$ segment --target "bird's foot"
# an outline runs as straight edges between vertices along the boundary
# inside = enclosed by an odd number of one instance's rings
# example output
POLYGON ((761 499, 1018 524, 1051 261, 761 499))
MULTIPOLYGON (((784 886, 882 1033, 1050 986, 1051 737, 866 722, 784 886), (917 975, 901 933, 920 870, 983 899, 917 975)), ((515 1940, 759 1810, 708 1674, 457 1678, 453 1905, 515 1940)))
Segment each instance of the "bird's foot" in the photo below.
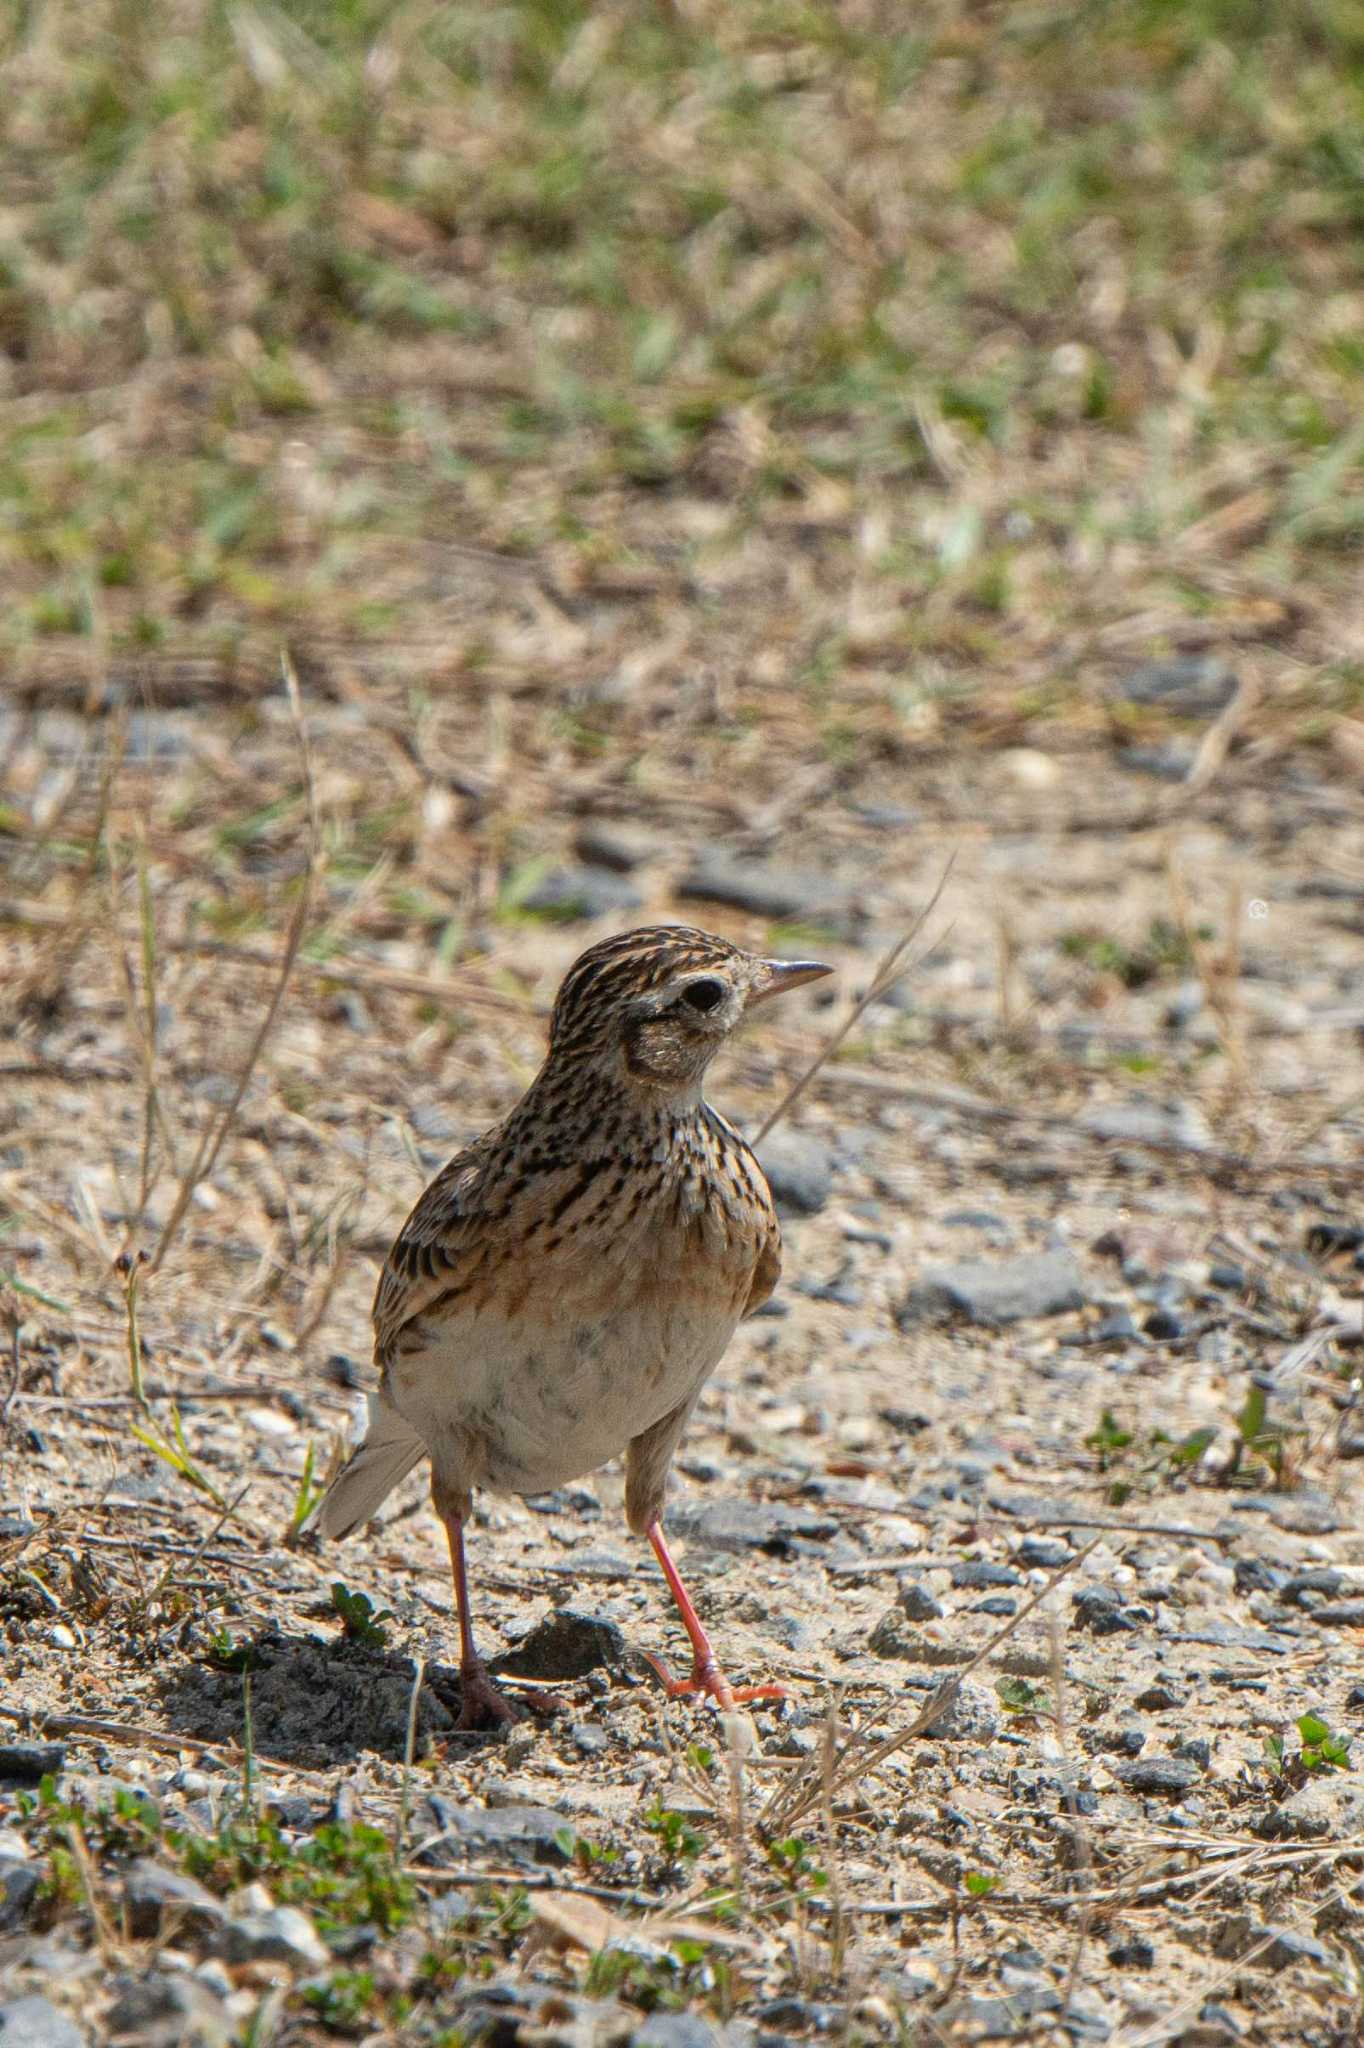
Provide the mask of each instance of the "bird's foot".
POLYGON ((670 1699, 698 1696, 712 1698, 722 1712, 730 1712, 735 1706, 757 1701, 782 1701, 790 1696, 786 1687, 776 1683, 734 1687, 729 1683, 713 1658, 697 1659, 689 1676, 677 1679, 662 1658, 644 1651, 645 1659, 657 1676, 670 1699))
POLYGON ((482 1663, 462 1666, 460 1672, 461 1708, 456 1727, 462 1731, 497 1729, 515 1724, 525 1718, 523 1711, 503 1695, 482 1663))

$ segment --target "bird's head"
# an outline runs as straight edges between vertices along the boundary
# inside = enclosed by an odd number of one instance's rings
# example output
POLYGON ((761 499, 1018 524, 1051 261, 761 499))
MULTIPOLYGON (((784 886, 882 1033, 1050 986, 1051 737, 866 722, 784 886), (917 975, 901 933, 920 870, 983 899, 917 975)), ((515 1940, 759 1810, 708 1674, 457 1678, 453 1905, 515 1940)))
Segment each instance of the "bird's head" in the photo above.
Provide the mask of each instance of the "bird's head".
POLYGON ((550 1055, 553 1062, 601 1062, 625 1084, 666 1095, 688 1095, 697 1090, 708 1064, 751 1008, 775 995, 832 972, 819 962, 774 960, 751 954, 716 936, 690 927, 660 926, 630 930, 591 947, 572 965, 557 994, 550 1025, 550 1055))

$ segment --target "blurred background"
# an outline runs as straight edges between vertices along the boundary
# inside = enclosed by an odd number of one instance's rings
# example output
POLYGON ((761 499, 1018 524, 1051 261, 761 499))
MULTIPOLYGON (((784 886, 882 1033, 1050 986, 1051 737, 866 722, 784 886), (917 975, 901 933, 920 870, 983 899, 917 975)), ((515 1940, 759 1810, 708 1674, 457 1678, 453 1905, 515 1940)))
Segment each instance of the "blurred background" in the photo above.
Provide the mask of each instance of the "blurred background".
MULTIPOLYGON (((974 1702, 970 1742, 899 1758, 856 1820, 857 1937, 732 1960, 737 1998, 885 1995, 859 2040, 968 1979, 1004 1993, 1092 2004, 1091 2038, 1150 2048, 1149 2014, 1224 1985, 1241 1935, 1184 1915, 1169 1942, 1149 1879, 1183 1808, 1179 1879, 1252 1866, 1253 1941, 1293 1888, 1271 1836, 1328 1892, 1357 1808, 1244 1830, 1310 1768, 1266 1786, 1263 1729, 1358 1714, 1360 1157, 1364 1155, 1364 13, 1350 0, 1104 0, 1062 5, 886 0, 14 0, 0 12, 0 1506, 0 1619, 25 1712, 84 1715, 158 1798, 174 1747, 230 1778, 252 1657, 260 1753, 305 1817, 363 1811, 402 1840, 411 1656, 450 1646, 449 1576, 415 1475, 385 1525, 338 1557, 290 1547, 366 1384, 374 1272, 424 1180, 527 1085, 558 976, 591 939, 658 916, 833 960, 838 975, 766 1017, 716 1071, 715 1098, 753 1132, 952 867, 907 979, 875 1000, 763 1152, 784 1212, 788 1271, 770 1316, 745 1325, 694 1419, 674 1522, 737 1677, 791 1676, 798 1703, 765 1729, 783 1767, 820 1756, 830 1676, 872 1721, 938 1681, 920 1626, 964 1656, 1077 1551, 1076 1508, 1103 1537, 1065 1644, 1106 1898, 1152 1900, 1145 1951, 1073 1948, 1065 1886, 1092 1858, 1048 1750, 1058 1636, 974 1702), (1001 1882, 1022 1949, 1004 1957, 982 1901, 1001 1882), (906 1882, 919 1920, 884 1914, 906 1882)), ((730 1798, 637 1823, 662 1766, 660 1707, 616 1674, 574 1700, 590 1724, 522 1745, 516 1791, 620 1852, 620 1883, 682 1884, 648 1829, 727 1884, 730 1798)), ((484 1503, 475 1548, 490 1648, 537 1627, 561 1583, 631 1643, 666 1640, 661 1590, 621 1531, 613 1473, 543 1504, 484 1503)), ((1342 1895, 1276 1950, 1233 2034, 1273 2044, 1358 2039, 1358 1941, 1342 1895)), ((381 2024, 391 1958, 329 2007, 339 2027, 381 2024)), ((628 1994, 730 2009, 720 1966, 628 1994)), ((510 1764, 454 1745, 439 1769, 474 1799, 510 1764)), ((512 1956, 529 1913, 472 1922, 475 1957, 512 1956)), ((763 1943, 794 1895, 793 1862, 754 1892, 763 1943)), ((223 1889, 265 1869, 256 1848, 193 1864, 223 1889)))

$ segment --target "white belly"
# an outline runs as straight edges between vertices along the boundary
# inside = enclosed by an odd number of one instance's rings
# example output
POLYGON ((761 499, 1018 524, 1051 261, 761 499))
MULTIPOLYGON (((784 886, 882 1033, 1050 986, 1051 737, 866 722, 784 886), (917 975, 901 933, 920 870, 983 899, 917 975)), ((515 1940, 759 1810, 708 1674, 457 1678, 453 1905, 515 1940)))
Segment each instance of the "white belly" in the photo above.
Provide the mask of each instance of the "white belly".
POLYGON ((437 1469, 455 1486, 527 1494, 541 1493, 591 1472, 624 1451, 630 1440, 698 1392, 729 1342, 739 1316, 732 1294, 722 1283, 712 1291, 667 1289, 667 1300, 651 1287, 605 1311, 568 1287, 551 1316, 506 1318, 490 1309, 474 1310, 428 1327, 429 1341, 391 1361, 389 1396, 426 1443, 437 1469))

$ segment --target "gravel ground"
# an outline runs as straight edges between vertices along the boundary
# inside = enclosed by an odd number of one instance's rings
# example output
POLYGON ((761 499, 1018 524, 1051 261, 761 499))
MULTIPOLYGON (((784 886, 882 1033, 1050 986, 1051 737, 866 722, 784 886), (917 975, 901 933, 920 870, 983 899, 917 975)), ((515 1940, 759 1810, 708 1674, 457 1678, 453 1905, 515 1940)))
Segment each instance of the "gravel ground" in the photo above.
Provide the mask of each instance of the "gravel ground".
MULTIPOLYGON (((426 936, 371 916, 353 879, 328 897, 332 952, 305 954, 218 1154, 176 1220, 177 1176, 229 1101, 267 997, 285 916, 235 931, 205 914, 211 858, 157 820, 222 845, 205 784, 217 754, 188 717, 164 721, 147 876, 160 952, 146 1024, 132 855, 115 887, 129 974, 96 892, 68 870, 15 875, 11 961, 19 1020, 0 1115, 13 1371, 3 1405, 0 2044, 378 2039, 560 2043, 846 2040, 1336 2044, 1359 2039, 1364 1793, 1351 1742, 1364 1717, 1364 1587, 1359 1054, 1364 1021, 1364 824, 1356 795, 1307 765, 1233 766, 1193 810, 1170 810, 1143 764, 1015 749, 826 792, 755 843, 614 805, 549 810, 541 828, 551 914, 481 922, 448 972, 426 936), (367 1379, 367 1303, 378 1258, 425 1175, 516 1096, 534 1066, 545 1001, 569 958, 602 931, 661 911, 756 940, 776 922, 820 930, 840 972, 715 1074, 713 1097, 754 1129, 932 887, 949 851, 956 865, 912 976, 868 1013, 763 1150, 786 1219, 786 1273, 773 1303, 737 1336, 683 1446, 671 1515, 685 1569, 735 1680, 781 1678, 790 1698, 754 1709, 737 1766, 711 1714, 664 1698, 641 1653, 680 1654, 664 1587, 623 1524, 615 1467, 541 1501, 482 1500, 470 1538, 481 1631, 538 1711, 504 1738, 458 1734, 453 1614, 439 1531, 414 1474, 360 1539, 323 1551, 287 1532, 339 1449, 367 1379), (135 1287, 148 1409, 131 1401, 123 1250, 157 1253, 135 1287)), ((365 779, 344 705, 308 707, 323 812, 356 817, 365 779)), ((288 715, 267 702, 232 768, 278 788, 288 715)), ((298 821, 249 842, 258 884, 280 905, 299 867, 298 821)), ((72 721, 37 719, 27 739, 29 793, 69 763, 72 721)))

